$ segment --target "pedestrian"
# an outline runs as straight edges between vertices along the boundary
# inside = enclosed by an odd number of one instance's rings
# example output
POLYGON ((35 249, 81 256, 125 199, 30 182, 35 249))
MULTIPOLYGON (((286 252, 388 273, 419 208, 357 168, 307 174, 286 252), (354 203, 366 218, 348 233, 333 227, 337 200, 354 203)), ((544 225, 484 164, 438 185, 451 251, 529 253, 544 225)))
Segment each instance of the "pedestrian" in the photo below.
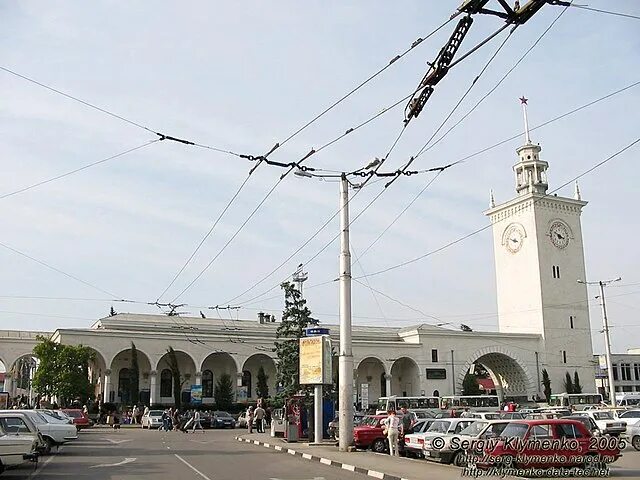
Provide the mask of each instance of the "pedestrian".
POLYGON ((254 412, 255 421, 256 421, 257 432, 260 433, 265 433, 264 424, 265 415, 265 411, 262 407, 261 405, 258 405, 254 412))
POLYGON ((200 412, 196 409, 193 416, 193 422, 192 433, 195 433, 196 428, 198 428, 202 431, 203 435, 205 433, 204 429, 201 424, 201 419, 200 412))
POLYGON ((413 432, 413 427, 414 423, 413 417, 411 413, 406 406, 401 407, 402 419, 402 423, 403 433, 408 434, 413 432))
POLYGON ((467 418, 471 417, 471 415, 468 407, 465 407, 463 412, 461 413, 460 418, 467 418))
POLYGON ((165 409, 161 417, 162 421, 162 426, 158 429, 160 430, 169 431, 170 429, 171 421, 171 417, 169 411, 165 409))
POLYGON ((177 408, 175 408, 172 415, 171 419, 173 430, 175 431, 179 430, 179 413, 177 408))
POLYGON ((131 424, 137 424, 138 422, 139 409, 137 405, 134 405, 132 412, 131 424))
POLYGON ((396 415, 396 411, 391 408, 388 412, 388 417, 381 422, 386 426, 386 434, 388 438, 389 446, 389 451, 390 455, 395 456, 399 456, 398 443, 399 434, 401 433, 402 425, 399 418, 396 415))
POLYGON ((253 427, 254 413, 253 408, 254 407, 250 406, 247 411, 246 418, 247 416, 247 423, 248 433, 253 433, 253 427))

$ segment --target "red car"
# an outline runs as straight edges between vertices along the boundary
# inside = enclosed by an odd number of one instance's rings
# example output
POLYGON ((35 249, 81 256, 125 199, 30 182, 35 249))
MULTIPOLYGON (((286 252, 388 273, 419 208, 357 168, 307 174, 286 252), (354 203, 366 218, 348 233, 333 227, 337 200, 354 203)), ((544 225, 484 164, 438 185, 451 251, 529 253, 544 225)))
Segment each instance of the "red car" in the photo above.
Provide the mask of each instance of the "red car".
POLYGON ((374 451, 380 453, 387 451, 388 447, 388 443, 387 439, 383 433, 383 425, 381 424, 382 420, 386 419, 388 415, 376 415, 372 416, 366 416, 358 426, 354 427, 353 431, 354 435, 354 443, 357 448, 366 449, 370 448, 374 451))
POLYGON ((604 464, 610 464, 621 456, 618 439, 611 437, 594 437, 581 421, 563 419, 516 420, 508 424, 502 432, 499 438, 489 439, 483 453, 477 454, 475 465, 483 470, 495 466, 507 466, 513 468, 523 468, 582 467, 587 465, 600 467, 604 464))
POLYGON ((88 416, 80 409, 62 409, 61 411, 71 418, 74 424, 78 430, 92 426, 92 422, 88 416))

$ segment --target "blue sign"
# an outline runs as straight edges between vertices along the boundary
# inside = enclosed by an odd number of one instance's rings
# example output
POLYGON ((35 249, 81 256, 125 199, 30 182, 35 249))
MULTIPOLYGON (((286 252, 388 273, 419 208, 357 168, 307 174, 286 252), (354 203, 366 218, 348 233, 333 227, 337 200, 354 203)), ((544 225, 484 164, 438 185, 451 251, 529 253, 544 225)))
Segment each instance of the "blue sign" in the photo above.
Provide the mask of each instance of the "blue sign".
POLYGON ((190 397, 191 403, 195 405, 199 405, 202 404, 202 393, 203 395, 202 385, 193 385, 191 386, 190 397))
POLYGON ((328 328, 318 327, 307 327, 309 328, 305 328, 305 336, 309 337, 314 336, 325 335, 329 335, 330 332, 328 328))

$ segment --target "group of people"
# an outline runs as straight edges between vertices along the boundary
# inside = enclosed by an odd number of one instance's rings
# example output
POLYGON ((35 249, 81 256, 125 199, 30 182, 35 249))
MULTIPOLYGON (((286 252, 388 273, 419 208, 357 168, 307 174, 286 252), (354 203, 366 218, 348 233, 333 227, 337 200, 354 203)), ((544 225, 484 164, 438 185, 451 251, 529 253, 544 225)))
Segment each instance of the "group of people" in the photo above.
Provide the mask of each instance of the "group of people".
POLYGON ((393 456, 399 456, 398 442, 401 434, 408 434, 413 432, 413 427, 415 423, 415 417, 411 415, 406 407, 401 408, 402 417, 398 417, 395 409, 391 409, 387 411, 388 417, 382 421, 384 431, 389 443, 389 453, 393 456))
POLYGON ((265 426, 267 419, 267 411, 263 408, 261 402, 256 407, 250 406, 247 411, 246 414, 248 433, 253 433, 253 427, 255 421, 255 423, 257 433, 265 433, 265 426))
MULTIPOLYGON (((162 423, 158 430, 165 431, 178 431, 195 433, 196 430, 201 430, 204 434, 205 432, 201 422, 201 414, 199 410, 191 410, 181 414, 180 413, 177 408, 172 407, 164 410, 161 417, 162 423)), ((149 411, 145 406, 145 414, 149 411)))

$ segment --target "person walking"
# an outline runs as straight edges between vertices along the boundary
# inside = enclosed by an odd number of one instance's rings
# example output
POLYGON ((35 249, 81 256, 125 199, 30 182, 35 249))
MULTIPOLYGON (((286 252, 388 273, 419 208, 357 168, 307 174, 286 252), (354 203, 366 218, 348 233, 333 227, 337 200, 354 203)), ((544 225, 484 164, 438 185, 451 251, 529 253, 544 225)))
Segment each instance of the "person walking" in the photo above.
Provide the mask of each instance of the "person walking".
POLYGON ((204 429, 201 424, 201 417, 200 412, 199 410, 195 410, 193 417, 193 422, 192 433, 195 433, 196 428, 198 428, 201 430, 203 434, 205 433, 204 429))
POLYGON ((470 418, 471 416, 470 412, 468 407, 465 407, 463 412, 461 413, 460 418, 470 418))
POLYGON ((257 430, 258 433, 265 433, 264 423, 265 417, 265 411, 262 407, 261 405, 258 405, 254 412, 257 430))
POLYGON ((402 417, 401 422, 402 420, 402 426, 403 434, 413 433, 414 418, 410 411, 404 405, 401 409, 402 417))
POLYGON ((132 408, 131 424, 138 424, 139 409, 137 405, 134 405, 133 410, 132 408))
POLYGON ((402 428, 402 424, 399 419, 396 415, 396 411, 392 409, 387 412, 388 416, 382 423, 386 426, 387 434, 389 445, 389 451, 390 455, 395 456, 399 456, 398 443, 398 439, 402 428))
POLYGON ((253 433, 253 429, 254 411, 252 406, 250 406, 247 411, 247 416, 246 414, 247 419, 247 423, 248 433, 253 433))

